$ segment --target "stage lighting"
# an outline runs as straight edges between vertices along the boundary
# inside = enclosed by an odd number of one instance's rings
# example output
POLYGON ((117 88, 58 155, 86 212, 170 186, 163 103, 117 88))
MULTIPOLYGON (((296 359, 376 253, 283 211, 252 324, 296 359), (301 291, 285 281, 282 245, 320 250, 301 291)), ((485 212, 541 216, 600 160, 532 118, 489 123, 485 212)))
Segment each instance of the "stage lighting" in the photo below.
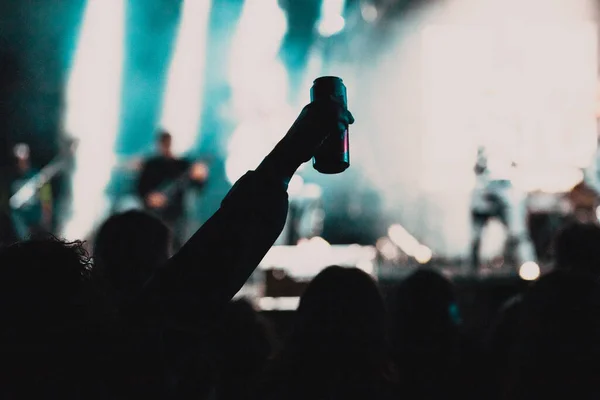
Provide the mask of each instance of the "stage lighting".
POLYGON ((356 268, 357 268, 368 274, 372 276, 374 275, 375 267, 373 261, 366 259, 367 260, 362 260, 357 263, 356 268))
POLYGON ((399 249, 390 239, 386 237, 382 237, 376 242, 376 247, 379 252, 386 260, 391 261, 396 260, 399 256, 399 249))
POLYGON ((345 21, 343 15, 345 4, 345 0, 322 0, 321 16, 318 27, 318 31, 321 36, 326 37, 332 36, 342 31, 345 26, 345 21))
POLYGON ((108 201, 105 192, 115 160, 114 151, 115 140, 120 124, 122 69, 123 71, 125 0, 89 0, 87 4, 74 62, 67 86, 64 128, 79 143, 75 155, 75 169, 73 176, 72 216, 60 234, 68 239, 84 239, 108 208, 108 201))
POLYGON ((204 73, 208 30, 208 20, 212 2, 208 0, 185 0, 174 54, 171 62, 161 121, 161 126, 168 130, 174 137, 174 151, 180 154, 190 149, 198 139, 203 98, 204 73))
POLYGON ((432 257, 432 251, 427 246, 421 245, 417 248, 417 249, 414 256, 417 261, 421 264, 426 264, 431 261, 432 257))
POLYGON ((296 196, 300 194, 301 193, 305 183, 302 177, 296 174, 291 179, 288 185, 288 193, 292 196, 296 196))
POLYGON ((378 17, 378 13, 377 9, 374 4, 365 3, 361 5, 361 14, 363 18, 366 22, 374 22, 378 17))
POLYGON ((300 297, 261 297, 258 302, 259 308, 264 311, 291 311, 296 310, 298 306, 300 301, 300 297))
POLYGON ((388 231, 388 235, 392 241, 396 245, 409 256, 415 256, 416 253, 420 246, 420 244, 411 234, 407 232, 405 228, 398 224, 394 224, 389 227, 388 231))
POLYGON ((540 269, 537 263, 529 261, 522 264, 519 270, 519 275, 523 280, 532 281, 538 279, 540 275, 540 269))
POLYGON ((278 4, 278 0, 245 0, 241 16, 233 40, 228 74, 232 90, 232 97, 233 107, 239 119, 244 121, 262 116, 267 116, 280 111, 287 98, 287 73, 278 57, 282 41, 287 29, 287 23, 285 14, 278 4))

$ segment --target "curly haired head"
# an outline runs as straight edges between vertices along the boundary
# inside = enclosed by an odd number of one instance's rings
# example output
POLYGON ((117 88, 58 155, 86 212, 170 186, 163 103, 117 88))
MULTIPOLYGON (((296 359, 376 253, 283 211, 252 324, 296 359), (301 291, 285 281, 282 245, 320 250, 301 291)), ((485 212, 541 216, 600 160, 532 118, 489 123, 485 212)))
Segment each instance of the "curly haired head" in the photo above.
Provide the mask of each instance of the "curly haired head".
POLYGON ((32 239, 11 245, 0 250, 0 316, 5 326, 37 325, 42 324, 46 327, 61 326, 76 321, 81 311, 81 298, 86 289, 85 285, 89 278, 90 261, 81 241, 67 242, 51 236, 32 239))

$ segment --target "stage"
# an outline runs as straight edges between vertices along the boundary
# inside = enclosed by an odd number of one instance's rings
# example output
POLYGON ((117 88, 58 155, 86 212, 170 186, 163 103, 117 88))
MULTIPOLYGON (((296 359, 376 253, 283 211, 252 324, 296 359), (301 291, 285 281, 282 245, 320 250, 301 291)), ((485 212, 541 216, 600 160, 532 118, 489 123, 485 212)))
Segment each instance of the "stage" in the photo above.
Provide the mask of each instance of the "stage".
MULTIPOLYGON (((374 246, 344 245, 330 245, 320 240, 314 240, 312 246, 307 242, 298 246, 275 246, 267 255, 243 289, 238 293, 237 297, 245 297, 253 301, 257 308, 274 320, 277 329, 285 333, 293 320, 293 312, 297 307, 304 289, 313 277, 329 265, 338 265, 346 267, 356 267, 370 274, 378 283, 384 297, 401 281, 419 268, 430 268, 438 271, 453 282, 465 332, 478 337, 483 337, 492 324, 497 311, 508 299, 524 290, 532 282, 520 277, 518 266, 496 263, 485 264, 476 272, 470 271, 468 262, 459 260, 450 261, 433 258, 425 265, 411 259, 401 263, 386 261, 374 246)), ((546 273, 550 266, 542 266, 540 273, 546 273)))

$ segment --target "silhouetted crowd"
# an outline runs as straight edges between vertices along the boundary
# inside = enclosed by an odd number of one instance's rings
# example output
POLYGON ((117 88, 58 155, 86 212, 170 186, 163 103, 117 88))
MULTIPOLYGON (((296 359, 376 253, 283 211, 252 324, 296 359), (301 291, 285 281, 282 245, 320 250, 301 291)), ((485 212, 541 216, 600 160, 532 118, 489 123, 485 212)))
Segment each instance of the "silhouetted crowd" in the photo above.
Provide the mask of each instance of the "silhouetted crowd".
POLYGON ((422 269, 405 279, 384 299, 374 279, 357 268, 328 267, 316 276, 303 292, 289 336, 278 337, 270 323, 245 300, 231 301, 280 234, 287 216, 287 183, 300 164, 309 160, 327 135, 354 121, 349 112, 333 101, 308 105, 282 140, 255 170, 238 180, 213 217, 197 231, 183 247, 173 254, 171 233, 161 221, 141 211, 131 211, 109 217, 95 233, 90 256, 81 242, 68 242, 48 236, 12 243, 7 236, 0 252, 0 319, 1 323, 0 398, 107 399, 403 399, 482 398, 491 399, 600 398, 600 288, 597 278, 600 268, 600 226, 575 223, 564 228, 556 239, 556 268, 502 307, 489 337, 478 339, 465 336, 452 282, 435 271, 422 269))

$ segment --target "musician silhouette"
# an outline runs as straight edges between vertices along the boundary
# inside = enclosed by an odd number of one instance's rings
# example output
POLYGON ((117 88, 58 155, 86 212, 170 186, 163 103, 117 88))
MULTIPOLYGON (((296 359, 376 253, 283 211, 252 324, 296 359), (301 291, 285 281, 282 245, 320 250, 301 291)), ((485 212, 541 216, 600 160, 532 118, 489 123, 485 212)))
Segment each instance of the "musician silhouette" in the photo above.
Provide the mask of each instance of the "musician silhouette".
POLYGON ((186 190, 191 187, 199 188, 206 182, 208 171, 206 165, 202 163, 195 163, 184 158, 179 158, 174 155, 172 149, 172 135, 163 129, 157 136, 157 146, 158 154, 148 159, 143 163, 137 187, 138 193, 146 210, 160 218, 173 232, 173 245, 176 250, 185 242, 186 227, 185 220, 185 206, 184 202, 186 190))
POLYGON ((24 143, 19 143, 13 147, 13 154, 16 160, 15 171, 11 185, 11 197, 21 191, 25 200, 19 203, 18 207, 12 207, 12 215, 16 225, 19 236, 24 237, 34 236, 46 232, 50 232, 52 225, 52 213, 53 209, 52 200, 52 189, 49 182, 39 185, 34 184, 33 182, 40 172, 32 166, 30 156, 30 149, 28 145, 24 143))
POLYGON ((471 255, 471 271, 477 272, 481 263, 479 255, 483 230, 487 223, 494 218, 498 219, 506 229, 508 237, 504 247, 504 260, 510 264, 518 264, 537 261, 533 245, 527 229, 526 200, 525 196, 513 186, 513 177, 517 164, 504 156, 497 154, 489 154, 486 148, 482 146, 478 149, 476 165, 474 169, 477 179, 471 198, 471 220, 472 232, 471 255))

